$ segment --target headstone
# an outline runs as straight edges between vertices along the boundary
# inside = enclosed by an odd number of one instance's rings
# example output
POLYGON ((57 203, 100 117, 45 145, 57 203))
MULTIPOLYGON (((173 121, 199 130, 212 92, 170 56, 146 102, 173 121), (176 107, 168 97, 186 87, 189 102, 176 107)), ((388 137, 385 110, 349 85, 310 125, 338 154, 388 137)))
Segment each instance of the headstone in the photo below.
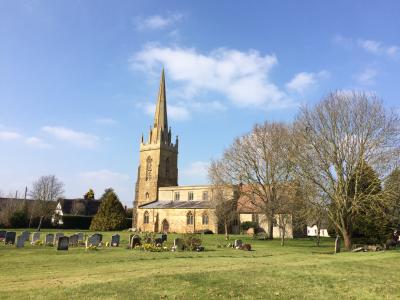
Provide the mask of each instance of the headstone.
POLYGON ((15 243, 16 236, 16 232, 13 232, 10 231, 6 232, 5 240, 5 244, 10 244, 14 245, 15 243))
POLYGON ((77 233, 78 237, 78 243, 81 242, 85 241, 84 240, 84 235, 81 231, 80 233, 77 233))
POLYGON ((0 241, 3 241, 5 239, 6 235, 6 231, 4 230, 0 230, 0 241))
POLYGON ((54 234, 46 234, 45 239, 45 245, 52 245, 54 242, 54 234))
POLYGON ((24 247, 24 243, 25 241, 24 236, 21 235, 17 237, 16 242, 16 246, 17 248, 21 248, 24 247))
POLYGON ((60 237, 62 237, 65 235, 62 233, 56 233, 54 237, 54 245, 57 245, 58 242, 60 237))
POLYGON ((74 234, 70 236, 69 239, 69 245, 72 246, 77 246, 78 244, 78 235, 76 234, 74 234))
POLYGON ((114 234, 116 235, 112 235, 111 240, 111 246, 114 247, 119 247, 120 239, 120 235, 118 234, 114 234))
POLYGON ((94 234, 89 237, 88 238, 87 243, 88 245, 97 246, 95 247, 99 246, 102 240, 102 235, 100 234, 94 234))
POLYGON ((24 242, 29 241, 30 233, 29 231, 23 231, 21 234, 22 240, 23 238, 24 242))
POLYGON ((340 253, 340 240, 339 236, 337 236, 335 242, 335 253, 340 253))
POLYGON ((132 235, 130 239, 130 243, 129 247, 132 249, 136 247, 136 246, 141 244, 141 238, 137 235, 132 235))
POLYGON ((59 237, 57 245, 57 250, 68 250, 69 244, 69 237, 63 236, 61 237, 59 237))
POLYGON ((161 238, 163 242, 167 241, 167 233, 166 235, 165 233, 161 235, 161 238))
POLYGON ((40 240, 40 232, 34 232, 32 236, 32 238, 31 243, 34 244, 38 241, 40 240))
POLYGON ((235 240, 234 243, 234 248, 241 248, 243 244, 242 240, 235 240))
POLYGON ((175 238, 174 241, 174 246, 176 250, 184 250, 184 243, 182 239, 180 238, 175 238))

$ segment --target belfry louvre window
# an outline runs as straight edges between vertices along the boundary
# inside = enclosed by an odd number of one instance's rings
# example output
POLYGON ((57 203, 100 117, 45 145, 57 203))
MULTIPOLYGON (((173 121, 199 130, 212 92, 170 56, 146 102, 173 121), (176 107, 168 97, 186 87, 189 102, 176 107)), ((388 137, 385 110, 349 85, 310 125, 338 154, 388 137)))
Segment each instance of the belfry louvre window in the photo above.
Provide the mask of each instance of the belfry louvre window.
POLYGON ((188 212, 187 215, 187 225, 193 225, 194 221, 194 218, 192 213, 190 212, 188 212))
POLYGON ((149 224, 149 213, 146 211, 144 214, 143 223, 145 224, 149 224))
POLYGON ((181 200, 180 199, 180 193, 179 192, 175 192, 174 196, 174 200, 177 201, 181 200))
POLYGON ((193 200, 194 198, 193 192, 191 191, 189 192, 188 193, 188 200, 193 200))

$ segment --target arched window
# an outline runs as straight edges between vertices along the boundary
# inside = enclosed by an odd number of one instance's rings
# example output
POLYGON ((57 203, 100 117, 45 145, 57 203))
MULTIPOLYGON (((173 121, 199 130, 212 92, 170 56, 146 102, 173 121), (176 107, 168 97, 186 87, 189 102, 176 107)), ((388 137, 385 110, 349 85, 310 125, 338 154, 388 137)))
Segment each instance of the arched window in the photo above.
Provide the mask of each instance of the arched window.
POLYGON ((152 165, 152 159, 149 155, 149 157, 147 157, 146 164, 146 181, 151 179, 152 165))
POLYGON ((187 225, 193 225, 194 221, 194 218, 192 213, 190 212, 188 212, 187 215, 187 225))
POLYGON ((202 216, 202 224, 204 225, 208 225, 209 221, 209 218, 207 214, 205 212, 202 216))
POLYGON ((150 193, 146 192, 145 197, 146 201, 150 200, 149 199, 149 194, 150 193))
POLYGON ((144 224, 149 224, 149 215, 148 211, 145 211, 143 221, 144 224))
POLYGON ((169 176, 169 170, 170 166, 168 165, 170 165, 169 160, 169 158, 166 158, 166 162, 165 166, 166 170, 165 168, 166 172, 165 172, 167 179, 169 176))

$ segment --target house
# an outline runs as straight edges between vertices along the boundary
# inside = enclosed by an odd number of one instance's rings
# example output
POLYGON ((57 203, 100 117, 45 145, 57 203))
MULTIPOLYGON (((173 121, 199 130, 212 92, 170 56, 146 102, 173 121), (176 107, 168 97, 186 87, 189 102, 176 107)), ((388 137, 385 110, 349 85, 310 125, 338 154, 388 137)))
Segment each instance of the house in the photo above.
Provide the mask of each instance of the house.
MULTIPOLYGON (((307 236, 311 236, 312 237, 317 236, 318 230, 318 229, 316 224, 311 224, 313 225, 307 226, 307 236)), ((322 226, 322 228, 320 228, 320 237, 330 237, 330 234, 329 236, 327 226, 322 226)))
POLYGON ((52 218, 52 222, 63 226, 63 216, 82 216, 93 217, 97 212, 100 206, 101 202, 100 200, 90 199, 84 199, 79 198, 75 199, 58 199, 54 214, 52 218))

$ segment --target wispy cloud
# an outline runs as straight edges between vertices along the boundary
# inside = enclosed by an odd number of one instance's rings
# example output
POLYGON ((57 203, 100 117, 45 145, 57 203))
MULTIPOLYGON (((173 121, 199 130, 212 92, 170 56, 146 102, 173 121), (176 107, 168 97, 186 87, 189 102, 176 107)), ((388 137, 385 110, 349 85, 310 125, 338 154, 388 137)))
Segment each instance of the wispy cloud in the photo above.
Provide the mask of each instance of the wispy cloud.
POLYGON ((374 83, 375 79, 378 74, 378 72, 376 69, 369 67, 365 69, 360 73, 355 75, 356 80, 361 84, 370 84, 374 83))
POLYGON ((9 131, 3 130, 5 131, 0 131, 0 140, 6 141, 13 140, 17 140, 23 138, 23 136, 19 133, 15 131, 9 131))
POLYGON ((234 104, 240 107, 253 107, 268 109, 285 108, 296 104, 288 98, 287 94, 270 80, 269 75, 273 67, 278 64, 277 57, 272 54, 263 55, 253 49, 246 52, 231 49, 217 49, 207 54, 203 54, 191 48, 169 47, 163 47, 153 44, 147 46, 132 57, 130 62, 132 67, 152 74, 158 74, 161 65, 165 66, 169 78, 182 85, 186 99, 192 101, 199 97, 199 93, 212 92, 220 93, 234 104))
POLYGON ((286 88, 290 91, 293 91, 298 93, 303 94, 307 91, 316 87, 318 83, 319 80, 325 78, 329 77, 329 73, 326 71, 322 71, 317 73, 312 73, 302 72, 295 75, 291 81, 286 84, 286 88))
POLYGON ((25 143, 30 146, 38 148, 51 148, 51 145, 44 142, 42 139, 35 137, 31 136, 33 137, 29 137, 25 138, 25 143))
POLYGON ((96 135, 91 134, 73 130, 68 128, 56 126, 42 126, 42 131, 49 134, 59 140, 66 141, 78 146, 88 148, 93 148, 97 146, 99 139, 96 135))
POLYGON ((183 18, 183 14, 181 13, 170 13, 166 15, 154 15, 146 17, 138 17, 135 19, 136 27, 138 30, 142 30, 151 29, 149 30, 163 29, 169 27, 174 24, 178 22, 183 18))

